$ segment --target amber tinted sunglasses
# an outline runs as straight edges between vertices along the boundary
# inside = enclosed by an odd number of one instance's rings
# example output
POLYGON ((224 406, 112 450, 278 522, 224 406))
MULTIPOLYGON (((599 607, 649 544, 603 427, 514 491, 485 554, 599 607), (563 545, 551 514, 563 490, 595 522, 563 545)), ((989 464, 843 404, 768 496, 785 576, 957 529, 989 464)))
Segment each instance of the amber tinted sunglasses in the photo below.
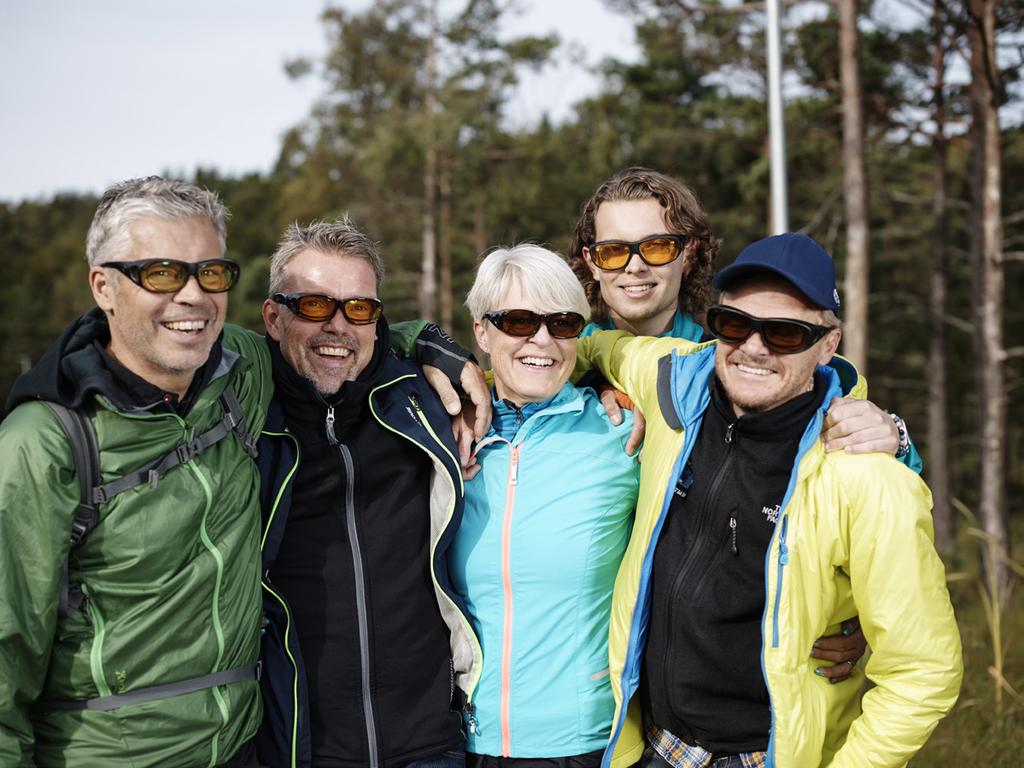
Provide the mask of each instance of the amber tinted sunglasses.
POLYGON ((357 297, 342 299, 320 294, 277 293, 273 296, 272 300, 287 307, 300 318, 314 322, 326 322, 331 320, 339 310, 351 324, 364 325, 376 322, 381 317, 383 305, 379 299, 364 297, 357 297))

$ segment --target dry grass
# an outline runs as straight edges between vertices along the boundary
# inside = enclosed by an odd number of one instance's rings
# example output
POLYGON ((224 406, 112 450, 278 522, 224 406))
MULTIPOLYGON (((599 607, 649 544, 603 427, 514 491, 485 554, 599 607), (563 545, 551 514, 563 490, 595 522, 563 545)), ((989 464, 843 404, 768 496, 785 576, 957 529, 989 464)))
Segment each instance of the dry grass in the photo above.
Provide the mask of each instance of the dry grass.
MULTIPOLYGON (((1024 764, 1024 593, 1024 581, 1015 577, 1014 590, 996 622, 1002 653, 995 653, 991 616, 979 589, 978 541, 965 532, 959 542, 959 568, 970 577, 950 582, 950 590, 962 636, 965 665, 964 681, 959 700, 953 710, 939 725, 929 741, 910 765, 914 768, 943 768, 955 766, 976 766, 1016 768, 1024 764), (999 673, 995 666, 1001 666, 1003 683, 1000 702, 996 695, 999 673)), ((1024 536, 1024 523, 1016 526, 1016 552, 1020 554, 1024 536)))

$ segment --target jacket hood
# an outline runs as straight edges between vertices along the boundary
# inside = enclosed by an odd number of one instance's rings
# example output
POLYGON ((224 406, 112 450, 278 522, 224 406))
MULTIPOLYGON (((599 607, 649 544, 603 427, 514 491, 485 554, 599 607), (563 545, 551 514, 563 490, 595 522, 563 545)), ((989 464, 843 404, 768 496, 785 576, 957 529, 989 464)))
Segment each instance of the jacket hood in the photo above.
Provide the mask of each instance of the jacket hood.
POLYGON ((102 310, 96 307, 72 322, 42 356, 35 366, 16 380, 7 402, 8 411, 29 400, 47 400, 60 403, 70 408, 78 407, 93 393, 108 394, 118 391, 112 376, 102 363, 95 341, 102 347, 109 343, 110 335, 107 320, 102 310))
MULTIPOLYGON (((110 340, 110 332, 106 314, 96 306, 72 322, 43 355, 35 366, 16 380, 7 401, 8 412, 26 401, 43 400, 57 402, 69 408, 77 408, 98 394, 104 397, 120 410, 145 410, 160 402, 160 391, 156 390, 157 402, 144 404, 133 401, 132 384, 127 384, 124 377, 129 377, 145 387, 156 389, 125 367, 120 380, 105 359, 105 350, 110 340)), ((186 410, 191 407, 191 400, 211 380, 228 372, 238 359, 238 354, 222 349, 219 338, 182 403, 186 410)))

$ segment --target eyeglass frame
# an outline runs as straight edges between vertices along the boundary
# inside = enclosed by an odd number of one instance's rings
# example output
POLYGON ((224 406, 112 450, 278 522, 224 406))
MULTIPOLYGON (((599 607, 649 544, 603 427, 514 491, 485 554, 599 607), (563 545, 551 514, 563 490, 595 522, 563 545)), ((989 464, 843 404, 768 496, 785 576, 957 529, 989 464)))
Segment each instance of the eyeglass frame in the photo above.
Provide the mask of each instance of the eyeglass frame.
POLYGON ((271 300, 286 307, 297 317, 308 322, 319 323, 326 323, 332 321, 339 311, 347 321, 355 325, 370 325, 377 322, 383 314, 383 303, 379 298, 355 296, 342 299, 325 294, 310 292, 308 293, 277 293, 271 296, 271 300), (334 308, 330 315, 323 318, 310 318, 300 313, 298 306, 299 300, 307 297, 315 297, 334 303, 334 308), (350 302, 356 301, 368 302, 376 306, 374 316, 368 320, 356 320, 351 318, 343 308, 350 302))
POLYGON ((831 331, 838 330, 835 326, 823 326, 792 318, 760 318, 749 314, 735 307, 719 304, 715 304, 708 308, 706 315, 708 330, 720 341, 731 346, 738 346, 744 344, 755 332, 759 335, 764 345, 775 354, 782 355, 799 354, 810 349, 831 331), (799 349, 787 350, 779 349, 765 337, 764 328, 767 323, 779 323, 795 325, 807 333, 807 339, 799 349), (749 332, 741 339, 736 340, 723 338, 716 333, 713 327, 714 323, 713 317, 720 315, 723 312, 729 312, 741 316, 749 323, 749 332))
POLYGON ((207 259, 196 262, 191 262, 174 259, 164 259, 153 258, 129 261, 110 261, 95 265, 99 267, 112 268, 129 278, 136 285, 149 293, 158 294, 174 294, 185 288, 189 279, 194 278, 202 291, 206 293, 226 293, 236 286, 240 277, 241 266, 236 262, 227 258, 207 259), (149 288, 142 283, 142 270, 152 264, 167 264, 180 265, 185 269, 187 276, 180 286, 171 290, 159 291, 149 288), (230 284, 225 288, 218 290, 212 290, 205 288, 199 278, 199 269, 210 264, 224 264, 232 277, 230 284))
POLYGON ((636 241, 610 240, 595 241, 586 247, 591 260, 595 266, 603 271, 618 271, 626 268, 634 255, 639 256, 644 263, 651 267, 665 266, 678 260, 682 254, 689 239, 686 235, 665 233, 648 236, 636 241), (640 249, 643 244, 653 240, 660 240, 669 239, 676 243, 677 247, 676 255, 668 261, 659 264, 653 263, 646 258, 640 249), (613 268, 601 266, 595 256, 595 249, 603 245, 625 245, 628 249, 628 256, 622 266, 613 268))
POLYGON ((563 340, 578 339, 586 325, 586 319, 582 314, 571 311, 563 311, 543 314, 524 309, 514 309, 498 310, 484 313, 483 318, 487 320, 500 332, 514 338, 528 338, 538 333, 542 325, 546 327, 550 336, 554 339, 563 340), (513 334, 503 328, 498 324, 509 312, 519 312, 528 313, 537 319, 537 326, 527 334, 513 334), (571 316, 580 320, 580 330, 573 335, 567 336, 556 335, 551 328, 550 322, 555 318, 571 316))

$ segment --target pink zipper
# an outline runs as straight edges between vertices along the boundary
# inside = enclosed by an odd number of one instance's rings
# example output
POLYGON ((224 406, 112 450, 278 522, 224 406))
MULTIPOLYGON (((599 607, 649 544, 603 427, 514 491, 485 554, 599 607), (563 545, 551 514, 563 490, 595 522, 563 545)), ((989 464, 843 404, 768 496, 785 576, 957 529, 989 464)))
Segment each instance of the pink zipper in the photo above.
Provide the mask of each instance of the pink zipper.
POLYGON ((504 613, 501 682, 501 702, 500 709, 502 744, 502 756, 511 758, 510 708, 513 606, 511 572, 511 527, 517 481, 520 452, 522 444, 510 447, 510 461, 502 537, 502 578, 504 601, 504 613))

